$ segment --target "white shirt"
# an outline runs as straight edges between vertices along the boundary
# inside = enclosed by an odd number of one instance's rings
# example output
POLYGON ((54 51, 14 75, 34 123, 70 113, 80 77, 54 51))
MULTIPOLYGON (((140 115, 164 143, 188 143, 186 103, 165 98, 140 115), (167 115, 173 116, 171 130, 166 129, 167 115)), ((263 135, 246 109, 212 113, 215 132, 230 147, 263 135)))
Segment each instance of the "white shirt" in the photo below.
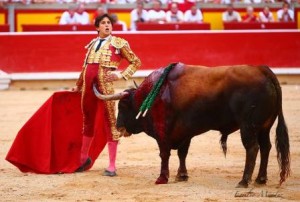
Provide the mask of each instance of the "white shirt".
POLYGON ((171 2, 174 3, 172 2, 179 3, 185 3, 185 0, 173 0, 167 1, 169 0, 163 0, 165 1, 160 1, 162 2, 169 3, 167 2, 171 2))
POLYGON ((59 23, 61 25, 71 24, 75 24, 78 23, 78 18, 76 17, 76 13, 72 16, 74 17, 71 17, 69 12, 67 11, 65 11, 61 16, 59 23))
MULTIPOLYGON (((100 1, 98 0, 77 0, 77 3, 97 3, 100 1)), ((71 2, 74 2, 74 0, 71 0, 71 2)))
POLYGON ((166 14, 165 11, 161 10, 157 12, 158 11, 153 10, 149 10, 148 12, 148 16, 149 20, 155 20, 163 18, 164 19, 166 18, 166 14))
MULTIPOLYGON (((160 0, 162 4, 167 4, 169 1, 170 0, 160 0)), ((151 0, 150 1, 151 3, 151 0)))
POLYGON ((243 2, 246 4, 253 4, 251 3, 257 4, 262 3, 262 0, 244 0, 243 2))
POLYGON ((180 22, 184 20, 184 16, 182 11, 178 10, 175 17, 173 16, 171 15, 173 15, 171 11, 167 11, 166 16, 166 21, 169 22, 180 22))
POLYGON ((187 22, 202 22, 203 18, 202 11, 201 13, 200 9, 197 9, 196 14, 197 15, 192 15, 191 10, 187 10, 184 15, 184 21, 187 22))
POLYGON ((76 13, 77 15, 76 14, 77 21, 78 23, 83 25, 90 24, 90 20, 89 15, 88 13, 84 11, 82 14, 76 13))
MULTIPOLYGON (((137 13, 137 9, 133 9, 135 10, 132 10, 130 14, 131 20, 131 29, 132 31, 136 31, 136 23, 135 23, 139 18, 138 14, 137 13)), ((148 13, 147 11, 143 9, 142 12, 141 18, 143 18, 146 23, 149 20, 148 13)))
POLYGON ((116 2, 117 4, 121 4, 134 3, 137 1, 135 0, 117 0, 116 2))
MULTIPOLYGON (((279 22, 279 18, 280 20, 283 16, 283 11, 284 13, 283 9, 281 9, 277 11, 277 17, 279 22)), ((290 9, 288 9, 288 14, 292 20, 293 22, 294 20, 294 12, 290 9)), ((288 20, 283 20, 286 21, 288 20)))
MULTIPOLYGON (((107 37, 102 39, 105 39, 102 43, 100 47, 100 48, 104 46, 103 45, 107 42, 107 40, 111 38, 111 35, 110 35, 107 37)), ((96 50, 96 48, 100 42, 100 37, 98 37, 96 42, 95 42, 94 47, 96 50)))
POLYGON ((270 11, 267 17, 262 11, 258 13, 260 14, 258 15, 261 22, 273 22, 274 20, 273 15, 270 11))
POLYGON ((57 0, 58 3, 73 3, 73 0, 57 0))
POLYGON ((240 15, 237 11, 233 11, 232 14, 233 15, 229 15, 227 11, 225 12, 223 12, 222 17, 223 22, 227 22, 236 21, 240 22, 241 21, 241 17, 240 15))
POLYGON ((221 0, 221 2, 219 3, 227 5, 232 3, 231 0, 221 0))

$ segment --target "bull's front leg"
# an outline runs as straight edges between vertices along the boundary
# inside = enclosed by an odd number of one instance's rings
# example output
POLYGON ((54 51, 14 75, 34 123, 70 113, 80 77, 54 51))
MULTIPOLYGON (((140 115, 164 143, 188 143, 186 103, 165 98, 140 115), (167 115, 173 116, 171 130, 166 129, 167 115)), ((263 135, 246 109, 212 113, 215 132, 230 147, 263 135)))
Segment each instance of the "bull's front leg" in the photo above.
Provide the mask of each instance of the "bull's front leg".
POLYGON ((163 145, 159 145, 161 161, 161 170, 160 175, 157 179, 155 183, 156 184, 166 184, 168 183, 169 173, 169 163, 170 153, 171 149, 167 146, 164 143, 163 145))

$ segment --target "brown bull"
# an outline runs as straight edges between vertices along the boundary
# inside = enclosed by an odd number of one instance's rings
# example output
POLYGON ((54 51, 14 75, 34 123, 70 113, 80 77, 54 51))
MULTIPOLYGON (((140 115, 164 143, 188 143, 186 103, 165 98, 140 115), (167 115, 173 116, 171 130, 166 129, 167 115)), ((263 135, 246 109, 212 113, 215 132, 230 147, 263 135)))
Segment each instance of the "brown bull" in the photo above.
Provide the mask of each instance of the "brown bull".
POLYGON ((195 136, 211 130, 218 130, 222 135, 220 141, 225 155, 227 147, 226 143, 228 135, 235 131, 240 130, 242 142, 246 152, 246 161, 242 180, 238 183, 238 187, 247 187, 251 180, 258 151, 261 158, 259 172, 255 182, 264 185, 267 181, 267 169, 269 154, 271 148, 270 135, 270 130, 276 118, 278 118, 276 133, 276 141, 277 157, 280 169, 280 185, 289 176, 290 168, 289 137, 282 110, 282 93, 278 80, 271 70, 265 66, 249 66, 245 65, 208 68, 201 66, 184 65, 185 64, 170 64, 174 67, 166 77, 149 111, 139 118, 135 117, 139 112, 140 107, 154 85, 159 79, 163 73, 164 69, 159 69, 148 76, 137 89, 129 89, 117 95, 102 95, 96 92, 97 96, 102 99, 119 99, 117 126, 125 135, 129 135, 143 132, 156 139, 160 150, 161 164, 161 172, 155 184, 164 184, 168 182, 169 174, 169 159, 171 149, 177 149, 180 163, 176 179, 180 181, 187 180, 188 176, 185 162, 191 140, 195 136))

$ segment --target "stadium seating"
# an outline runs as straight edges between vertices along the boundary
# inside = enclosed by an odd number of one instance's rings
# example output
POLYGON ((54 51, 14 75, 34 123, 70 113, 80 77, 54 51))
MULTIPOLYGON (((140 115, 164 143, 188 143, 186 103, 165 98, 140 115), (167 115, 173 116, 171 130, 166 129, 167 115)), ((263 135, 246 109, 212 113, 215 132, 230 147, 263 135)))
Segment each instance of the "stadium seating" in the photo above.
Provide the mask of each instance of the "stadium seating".
POLYGON ((208 23, 166 23, 162 24, 156 23, 138 23, 137 26, 137 30, 139 31, 143 31, 148 30, 146 31, 153 30, 210 30, 210 24, 208 23))

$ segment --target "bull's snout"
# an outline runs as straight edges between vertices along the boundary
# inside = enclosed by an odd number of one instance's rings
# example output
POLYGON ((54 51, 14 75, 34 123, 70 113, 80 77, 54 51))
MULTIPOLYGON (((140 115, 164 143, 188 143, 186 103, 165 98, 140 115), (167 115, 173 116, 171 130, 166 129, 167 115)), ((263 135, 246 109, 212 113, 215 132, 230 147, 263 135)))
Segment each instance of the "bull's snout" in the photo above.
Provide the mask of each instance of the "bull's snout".
POLYGON ((121 134, 121 136, 128 137, 132 135, 132 133, 127 132, 126 128, 125 127, 124 121, 122 120, 124 120, 120 114, 118 114, 117 119, 117 123, 116 125, 117 129, 121 134))

